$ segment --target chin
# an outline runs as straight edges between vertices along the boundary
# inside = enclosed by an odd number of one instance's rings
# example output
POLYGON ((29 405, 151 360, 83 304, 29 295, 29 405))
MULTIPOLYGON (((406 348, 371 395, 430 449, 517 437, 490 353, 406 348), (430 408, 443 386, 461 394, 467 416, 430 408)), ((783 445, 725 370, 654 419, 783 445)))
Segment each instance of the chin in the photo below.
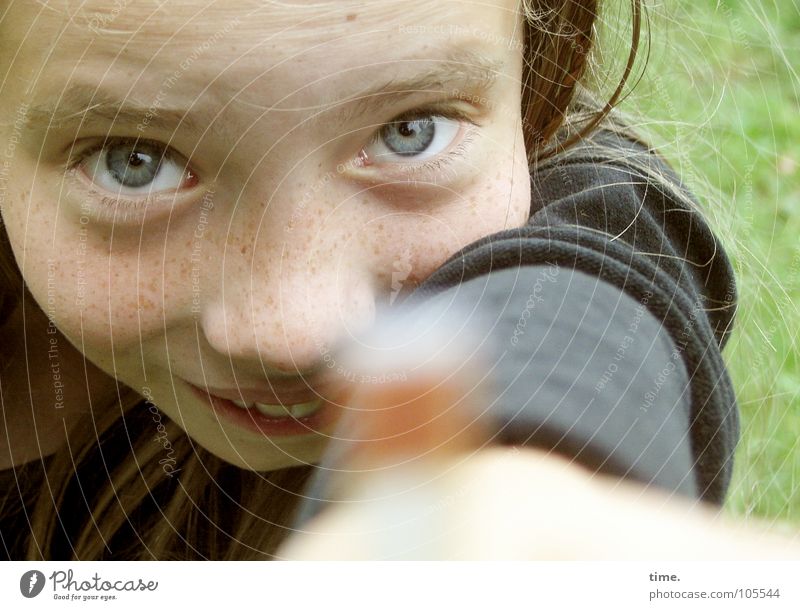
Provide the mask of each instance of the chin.
POLYGON ((261 472, 269 472, 291 467, 308 466, 319 463, 324 447, 325 439, 320 437, 320 443, 313 446, 293 447, 281 447, 268 438, 259 439, 260 442, 247 442, 237 443, 224 437, 213 442, 203 442, 197 437, 190 434, 193 439, 206 450, 225 462, 245 470, 261 472))

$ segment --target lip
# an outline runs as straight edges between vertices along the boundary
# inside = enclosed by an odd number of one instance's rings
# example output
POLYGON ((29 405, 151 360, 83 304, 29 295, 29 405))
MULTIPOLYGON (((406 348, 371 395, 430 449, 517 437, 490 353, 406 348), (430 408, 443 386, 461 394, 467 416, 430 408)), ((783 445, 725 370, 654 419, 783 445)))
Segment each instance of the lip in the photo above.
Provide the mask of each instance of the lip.
POLYGON ((302 380, 297 382, 280 384, 275 382, 266 387, 260 388, 243 388, 239 387, 231 389, 217 388, 205 386, 203 390, 217 397, 229 400, 241 400, 247 403, 259 402, 263 404, 280 405, 289 405, 298 404, 315 400, 324 394, 330 393, 335 385, 329 382, 302 380))
MULTIPOLYGON (((264 400, 265 396, 274 397, 274 393, 236 391, 235 394, 232 390, 202 389, 189 382, 185 382, 193 393, 205 404, 209 406, 218 416, 235 425, 266 436, 280 436, 317 435, 330 428, 332 424, 338 420, 342 406, 324 397, 306 387, 304 393, 297 392, 294 396, 299 398, 295 400, 264 400), (229 396, 235 395, 236 400, 243 399, 247 402, 257 401, 267 404, 281 404, 289 406, 318 399, 322 399, 322 405, 315 413, 301 418, 285 417, 276 418, 263 414, 255 408, 244 409, 234 404, 231 399, 215 394, 222 391, 229 396)), ((340 391, 337 397, 342 397, 340 391)))

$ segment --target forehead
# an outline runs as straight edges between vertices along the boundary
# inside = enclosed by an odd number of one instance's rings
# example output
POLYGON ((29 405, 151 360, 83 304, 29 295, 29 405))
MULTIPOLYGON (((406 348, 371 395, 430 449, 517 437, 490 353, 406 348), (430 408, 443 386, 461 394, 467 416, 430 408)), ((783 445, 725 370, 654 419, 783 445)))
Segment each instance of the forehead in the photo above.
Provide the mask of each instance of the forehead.
MULTIPOLYGON (((16 2, 0 22, 0 73, 5 73, 11 57, 11 74, 30 85, 24 95, 38 108, 59 107, 58 115, 72 114, 104 100, 122 99, 137 107, 194 108, 198 117, 222 106, 256 117, 273 108, 293 123, 360 97, 373 97, 373 91, 391 90, 392 80, 402 89, 418 74, 433 73, 443 68, 474 68, 457 82, 466 90, 475 88, 488 70, 494 80, 507 74, 517 80, 521 63, 522 33, 517 0, 487 0, 477 3, 449 0, 394 0, 314 2, 308 0, 277 2, 246 0, 169 0, 53 0, 46 2, 16 2), (73 104, 61 104, 70 97, 77 98, 73 104)), ((431 88, 431 79, 423 77, 419 89, 431 88)), ((451 79, 441 89, 451 89, 451 79)))
POLYGON ((183 0, 179 2, 163 0, 51 0, 47 2, 12 2, 10 14, 0 19, 6 48, 27 46, 42 47, 41 40, 52 42, 43 49, 47 63, 58 64, 59 56, 89 60, 100 57, 130 64, 145 62, 172 63, 203 53, 203 65, 210 69, 223 69, 235 59, 239 64, 257 63, 260 70, 294 60, 308 64, 304 69, 312 69, 315 64, 324 72, 358 63, 418 55, 423 58, 429 50, 447 40, 456 43, 472 34, 482 34, 483 42, 499 48, 507 42, 497 35, 494 39, 486 32, 508 31, 511 35, 516 21, 516 2, 512 0, 488 0, 481 3, 467 3, 450 0, 391 0, 316 2, 305 0, 289 2, 269 2, 265 0, 183 0))

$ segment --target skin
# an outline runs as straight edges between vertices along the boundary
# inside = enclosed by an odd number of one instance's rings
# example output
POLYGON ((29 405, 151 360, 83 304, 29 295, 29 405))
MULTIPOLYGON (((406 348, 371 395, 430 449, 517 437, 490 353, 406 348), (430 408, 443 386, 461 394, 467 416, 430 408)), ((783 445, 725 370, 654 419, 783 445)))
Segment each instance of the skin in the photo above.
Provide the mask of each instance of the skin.
MULTIPOLYGON (((407 293, 460 248, 485 235, 526 223, 530 206, 530 190, 519 106, 522 59, 516 2, 500 0, 476 4, 404 0, 370 3, 355 2, 272 4, 263 2, 188 0, 161 10, 159 1, 130 3, 115 12, 101 2, 14 2, 0 23, 0 117, 0 141, 15 142, 3 184, 2 211, 12 249, 34 300, 58 328, 59 360, 68 371, 64 409, 54 416, 47 321, 28 299, 27 315, 36 317, 24 336, 17 326, 16 342, 29 345, 27 368, 31 387, 45 388, 31 411, 41 422, 62 419, 67 430, 91 389, 100 405, 115 393, 113 377, 148 397, 202 446, 223 459, 246 468, 264 471, 318 460, 328 440, 325 433, 293 437, 267 437, 222 420, 185 385, 234 388, 291 378, 320 368, 325 353, 367 327, 388 301, 407 293), (158 140, 177 151, 171 166, 178 176, 143 206, 144 195, 113 193, 92 169, 90 151, 107 137, 158 140), (333 118, 354 96, 392 77, 417 75, 450 62, 445 47, 468 49, 500 63, 493 86, 481 90, 466 82, 429 87, 408 97, 390 100, 382 109, 356 115, 340 125, 333 118), (412 171, 423 163, 380 155, 374 139, 381 126, 410 111, 433 104, 460 111, 466 118, 446 120, 457 130, 426 162, 464 145, 464 152, 444 167, 412 171), (70 83, 81 83, 144 109, 133 124, 110 120, 49 123, 51 114, 34 110, 55 104, 70 83), (392 283, 398 269, 404 270, 400 288, 392 283), (27 111, 27 125, 13 122, 27 111)), ((55 450, 64 439, 59 426, 43 426, 41 453, 55 450)), ((76 99, 81 109, 97 104, 90 94, 76 99)))

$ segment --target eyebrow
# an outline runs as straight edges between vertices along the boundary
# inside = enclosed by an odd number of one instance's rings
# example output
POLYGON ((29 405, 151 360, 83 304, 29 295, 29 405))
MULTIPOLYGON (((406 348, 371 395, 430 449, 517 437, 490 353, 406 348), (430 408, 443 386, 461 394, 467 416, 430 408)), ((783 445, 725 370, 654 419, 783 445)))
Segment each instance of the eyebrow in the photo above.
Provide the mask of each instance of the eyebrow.
MULTIPOLYGON (((80 124, 104 123, 125 126, 145 125, 147 129, 170 130, 181 124, 191 130, 196 130, 201 126, 207 127, 212 117, 204 121, 197 110, 160 107, 157 96, 152 102, 142 103, 129 99, 121 100, 105 89, 80 82, 69 84, 58 100, 32 105, 27 109, 28 124, 62 128, 80 124)), ((370 112, 377 113, 385 107, 415 94, 436 89, 445 90, 449 86, 459 85, 458 92, 489 91, 505 67, 505 61, 477 53, 471 50, 460 49, 449 53, 435 69, 407 78, 393 78, 377 86, 342 99, 326 99, 322 107, 339 106, 334 118, 337 124, 346 124, 355 117, 370 112)), ((428 62, 436 60, 413 58, 399 61, 403 63, 428 62)), ((330 118, 324 110, 326 121, 330 118)))
MULTIPOLYGON (((387 106, 395 104, 403 99, 424 91, 436 90, 445 91, 448 86, 460 85, 456 92, 461 93, 480 91, 489 91, 497 80, 505 65, 504 61, 466 50, 451 53, 439 66, 431 71, 408 78, 390 80, 380 85, 339 102, 342 106, 338 116, 341 123, 346 124, 354 117, 369 111, 376 113, 387 106)), ((404 60, 411 62, 419 60, 404 60)))

